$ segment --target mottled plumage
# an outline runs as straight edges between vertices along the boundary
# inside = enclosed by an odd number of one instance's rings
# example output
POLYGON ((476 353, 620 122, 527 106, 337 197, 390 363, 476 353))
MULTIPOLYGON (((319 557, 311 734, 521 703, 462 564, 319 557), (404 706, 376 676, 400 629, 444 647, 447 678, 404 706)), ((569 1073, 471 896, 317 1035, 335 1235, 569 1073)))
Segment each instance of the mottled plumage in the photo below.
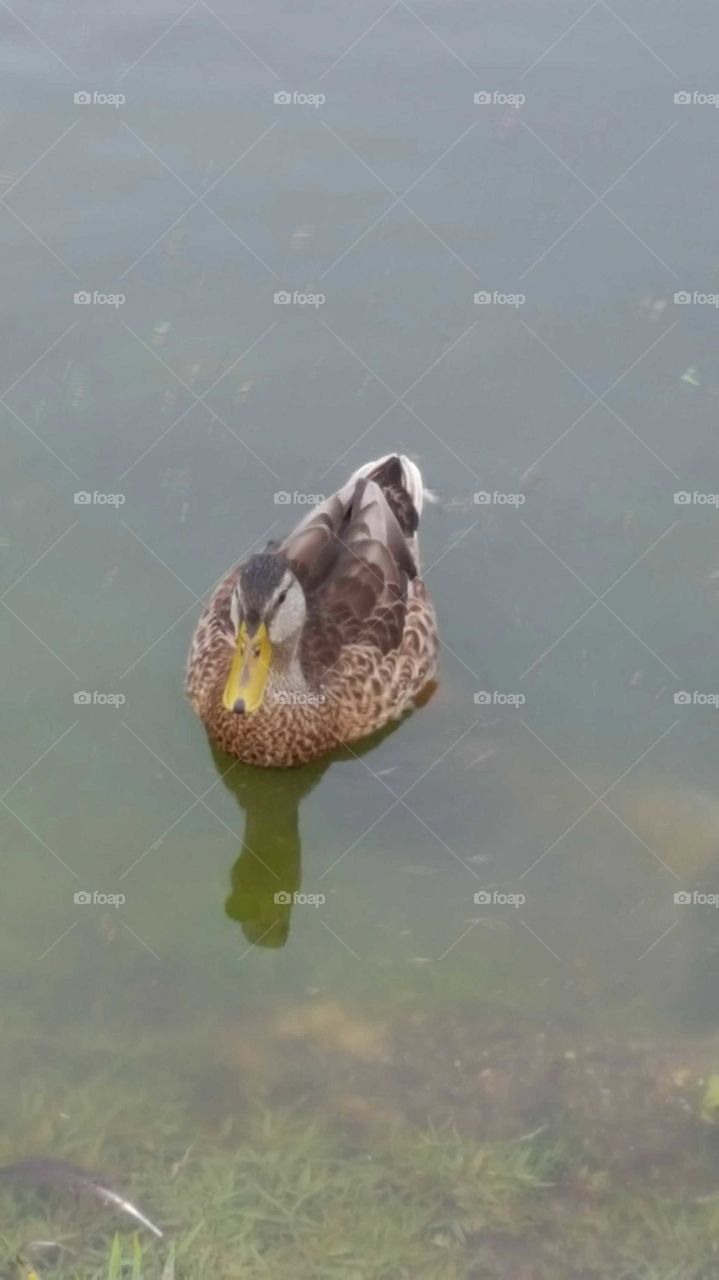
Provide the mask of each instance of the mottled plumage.
POLYGON ((193 707, 219 746, 249 763, 270 766, 297 765, 375 731, 407 710, 435 674, 438 646, 434 609, 419 575, 417 530, 424 492, 418 468, 406 458, 391 455, 359 469, 341 490, 313 509, 287 537, 232 570, 216 588, 198 623, 188 660, 187 689, 193 707))

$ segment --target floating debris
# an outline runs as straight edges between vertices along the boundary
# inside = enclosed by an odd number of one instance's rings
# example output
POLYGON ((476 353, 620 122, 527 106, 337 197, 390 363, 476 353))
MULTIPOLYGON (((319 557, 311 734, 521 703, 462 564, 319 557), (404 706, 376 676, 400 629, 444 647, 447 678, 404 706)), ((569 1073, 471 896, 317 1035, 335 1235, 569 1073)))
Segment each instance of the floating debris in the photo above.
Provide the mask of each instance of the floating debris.
POLYGON ((472 510, 476 505, 471 494, 467 496, 456 496, 446 499, 442 504, 447 511, 452 512, 463 512, 472 510))
POLYGON ((661 319, 668 305, 668 298, 654 295, 648 293, 641 301, 639 305, 639 314, 650 323, 658 323, 661 319))
POLYGON ((45 1187, 65 1189, 76 1195, 95 1198, 105 1205, 124 1212, 159 1238, 164 1238, 164 1232, 148 1218, 125 1196, 111 1187, 103 1175, 98 1175, 64 1161, 47 1158, 32 1158, 0 1167, 0 1177, 7 1180, 45 1187))
POLYGON ((202 367, 201 362, 195 362, 190 367, 186 377, 187 384, 191 389, 195 385, 200 374, 202 367))
POLYGON ((183 1171, 187 1164, 191 1153, 195 1144, 190 1144, 186 1149, 182 1157, 172 1165, 170 1173, 170 1179, 172 1180, 177 1177, 179 1173, 183 1171))
POLYGON ((117 938, 117 928, 116 921, 107 913, 103 913, 97 928, 99 934, 106 943, 110 944, 117 938))
POLYGON ((519 105, 514 105, 505 112, 500 117, 495 126, 495 133, 498 138, 505 140, 519 133, 521 129, 520 113, 521 109, 519 105))
POLYGON ((158 322, 153 326, 151 340, 153 346, 164 346, 167 335, 171 328, 171 324, 168 320, 164 322, 158 322))
POLYGON ((680 381, 696 388, 701 388, 701 383, 697 376, 697 368, 694 366, 689 366, 685 372, 680 376, 680 381))
POLYGON ((520 493, 529 493, 540 487, 544 482, 544 475, 534 464, 520 475, 519 486, 520 493))
POLYGON ((466 768, 475 767, 493 757, 497 755, 496 747, 491 746, 483 750, 480 754, 470 761, 466 768))
POLYGON ((242 404, 247 403, 250 394, 255 384, 255 379, 249 378, 241 383, 237 390, 236 397, 236 402, 242 404))
POLYGON ((168 468, 163 472, 160 483, 162 488, 176 496, 184 496, 190 491, 193 479, 191 467, 185 467, 183 468, 168 468))
POLYGON ((292 232, 290 241, 292 249, 296 251, 305 249, 309 241, 314 237, 315 231, 315 227, 311 224, 301 224, 292 232))

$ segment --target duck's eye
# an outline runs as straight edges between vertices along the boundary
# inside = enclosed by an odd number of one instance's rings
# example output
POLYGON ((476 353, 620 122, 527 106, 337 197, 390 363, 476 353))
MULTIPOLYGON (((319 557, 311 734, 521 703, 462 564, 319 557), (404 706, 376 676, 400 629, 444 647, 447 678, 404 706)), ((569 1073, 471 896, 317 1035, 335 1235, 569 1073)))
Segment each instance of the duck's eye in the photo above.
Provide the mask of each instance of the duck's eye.
POLYGON ((283 590, 277 599, 277 604, 278 606, 283 604, 287 597, 288 589, 283 590))

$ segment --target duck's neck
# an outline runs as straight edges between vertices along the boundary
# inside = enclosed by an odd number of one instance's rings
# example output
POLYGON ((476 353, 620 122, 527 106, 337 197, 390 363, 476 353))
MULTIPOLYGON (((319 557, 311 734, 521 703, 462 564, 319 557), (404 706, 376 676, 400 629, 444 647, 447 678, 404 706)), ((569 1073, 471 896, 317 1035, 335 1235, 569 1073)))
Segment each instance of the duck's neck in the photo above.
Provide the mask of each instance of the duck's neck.
POLYGON ((273 655, 273 659, 268 678, 266 697, 271 706, 273 699, 283 694, 292 695, 307 694, 310 690, 302 670, 299 657, 299 643, 293 643, 290 647, 276 649, 273 655))

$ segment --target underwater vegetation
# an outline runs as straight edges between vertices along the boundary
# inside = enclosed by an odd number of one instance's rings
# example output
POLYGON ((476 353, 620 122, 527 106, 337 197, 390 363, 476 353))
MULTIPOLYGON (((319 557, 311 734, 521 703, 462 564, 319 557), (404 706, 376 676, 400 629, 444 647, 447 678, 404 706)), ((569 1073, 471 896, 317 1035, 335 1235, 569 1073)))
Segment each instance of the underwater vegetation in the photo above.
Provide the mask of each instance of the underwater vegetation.
POLYGON ((718 1274, 719 1154, 716 1123, 719 1041, 715 1036, 677 1047, 669 1039, 636 1041, 514 1029, 474 1017, 383 1015, 310 1000, 252 1025, 238 1026, 213 1048, 212 1069, 198 1058, 170 1087, 161 1068, 156 1041, 129 1045, 122 1065, 108 1043, 61 1048, 20 1026, 7 1030, 6 1060, 26 1065, 30 1052, 42 1065, 43 1086, 33 1080, 10 1107, 9 1071, 0 1084, 6 1115, 0 1154, 3 1164, 21 1150, 108 1170, 133 1203, 166 1233, 161 1240, 111 1209, 55 1186, 42 1188, 4 1179, 0 1185, 0 1276, 57 1280, 261 1280, 336 1280, 348 1276, 363 1280, 549 1280, 554 1277, 589 1280, 708 1280, 718 1274), (310 1067, 318 1074, 316 1091, 300 1091, 310 1067), (260 1040, 256 1066, 243 1048, 260 1040), (276 1067, 262 1089, 263 1063, 276 1067))

